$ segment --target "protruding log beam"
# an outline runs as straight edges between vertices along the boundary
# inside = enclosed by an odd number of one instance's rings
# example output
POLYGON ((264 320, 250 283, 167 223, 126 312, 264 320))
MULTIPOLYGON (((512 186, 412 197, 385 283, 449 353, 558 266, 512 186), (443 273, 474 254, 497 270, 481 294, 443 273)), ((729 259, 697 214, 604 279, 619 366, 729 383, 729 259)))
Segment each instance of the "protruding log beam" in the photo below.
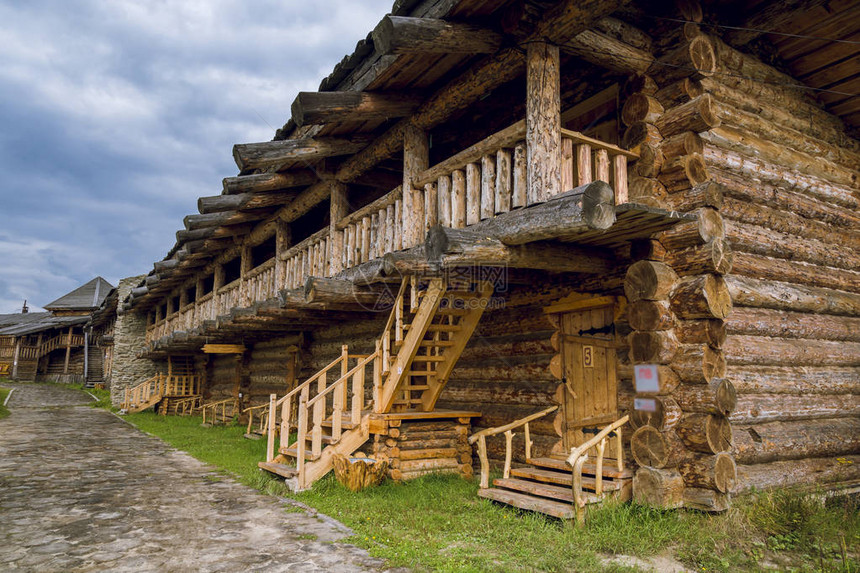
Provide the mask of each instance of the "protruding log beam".
POLYGON ((693 277, 686 277, 678 283, 672 291, 669 299, 673 310, 679 318, 692 319, 715 318, 724 319, 732 310, 732 299, 724 279, 715 275, 707 274, 693 277))
POLYGON ((663 161, 659 170, 659 180, 670 194, 688 190, 709 180, 710 176, 704 157, 698 154, 676 156, 669 160, 665 160, 665 156, 660 155, 663 161))
POLYGON ((654 402, 655 407, 653 411, 635 410, 635 409, 630 412, 631 425, 636 428, 642 427, 648 425, 653 427, 660 431, 667 431, 672 429, 678 423, 681 418, 683 413, 680 407, 674 399, 668 396, 656 396, 648 398, 654 402))
POLYGON ((349 281, 309 276, 304 286, 304 298, 309 303, 320 303, 351 304, 371 310, 375 310, 385 303, 390 303, 390 293, 387 288, 380 288, 365 286, 359 286, 349 281))
POLYGON ((154 263, 154 269, 157 274, 167 271, 175 269, 179 265, 180 261, 173 259, 166 259, 168 260, 158 261, 154 263))
POLYGON ((177 243, 184 244, 193 241, 203 241, 210 238, 215 234, 217 227, 211 226, 213 227, 204 227, 191 230, 180 230, 176 232, 176 237, 177 243))
POLYGON ((668 330, 673 328, 676 322, 674 314, 671 310, 668 301, 663 300, 661 301, 639 300, 629 304, 627 315, 631 327, 637 330, 648 331, 655 331, 668 330))
POLYGON ((514 245, 543 240, 550 240, 571 235, 591 229, 609 229, 615 221, 614 192, 609 185, 601 181, 596 181, 555 197, 545 203, 532 206, 525 210, 519 210, 501 214, 472 227, 473 231, 494 237, 508 245, 514 245))
POLYGON ((141 287, 136 287, 131 289, 130 293, 133 298, 141 297, 147 294, 149 290, 145 285, 141 287))
POLYGON ((292 201, 297 193, 284 191, 268 192, 248 193, 233 195, 223 195, 198 198, 198 209, 201 214, 208 214, 229 211, 260 209, 284 205, 292 201))
POLYGON ((214 213, 190 215, 186 216, 183 220, 186 230, 190 231, 207 228, 212 228, 226 224, 237 224, 260 218, 260 217, 246 214, 242 216, 235 211, 224 211, 214 213))
POLYGON ((734 261, 734 252, 726 239, 714 239, 705 244, 675 251, 669 250, 666 255, 665 261, 681 276, 700 275, 707 273, 713 273, 721 275, 728 274, 732 269, 734 261))
POLYGON ((411 114, 420 102, 420 98, 412 94, 345 91, 335 92, 299 92, 291 106, 292 119, 298 127, 341 121, 357 121, 380 120, 405 117, 411 114))
POLYGON ((664 109, 658 100, 651 96, 643 93, 636 93, 629 96, 622 109, 622 120, 626 125, 631 126, 638 122, 653 124, 664 113, 664 109))
MULTIPOLYGON (((581 32, 563 43, 563 50, 576 55, 586 61, 614 71, 629 74, 645 74, 653 64, 654 57, 650 50, 635 46, 625 42, 623 38, 617 38, 596 29, 592 29, 581 32)), ((603 20, 612 20, 608 18, 603 20)))
MULTIPOLYGON (((716 319, 702 319, 700 320, 685 320, 677 321, 675 325, 674 332, 680 343, 685 344, 704 344, 716 349, 721 348, 725 342, 727 335, 726 323, 722 320, 716 319)), ((734 310, 730 317, 738 310, 734 310)))
POLYGON ((501 35, 490 29, 462 23, 430 18, 420 18, 386 15, 371 33, 376 51, 381 54, 419 54, 424 53, 455 54, 487 54, 496 52, 501 44, 501 35))
POLYGON ((223 178, 223 194, 228 195, 269 191, 276 191, 296 187, 302 187, 313 184, 318 178, 317 174, 310 170, 297 170, 281 173, 263 173, 223 178))
POLYGON ((731 506, 731 495, 710 489, 686 486, 684 489, 682 497, 684 507, 701 511, 717 513, 727 511, 731 506))
POLYGON ((656 77, 660 77, 665 81, 680 80, 688 77, 698 79, 714 75, 717 71, 718 61, 715 48, 711 39, 703 35, 698 35, 666 54, 656 61, 648 73, 656 77))
POLYGON ((681 249, 703 244, 716 239, 723 239, 726 235, 725 227, 722 217, 718 211, 712 208, 703 208, 696 211, 697 221, 683 222, 659 234, 658 239, 667 250, 681 249))
POLYGON ((705 91, 700 81, 687 77, 664 86, 653 95, 666 108, 671 108, 688 102, 702 95, 705 91))
POLYGON ((694 186, 693 188, 682 193, 675 193, 665 198, 666 207, 673 210, 683 212, 689 212, 702 207, 711 207, 719 209, 724 205, 725 189, 721 184, 711 180, 694 186))
POLYGON ((471 229, 454 229, 436 226, 428 232, 425 242, 425 253, 431 266, 439 269, 473 265, 504 266, 515 268, 526 268, 562 272, 606 273, 614 267, 613 257, 605 251, 600 249, 575 246, 552 242, 535 242, 524 245, 509 246, 486 233, 476 232, 471 229))
POLYGON ((704 94, 688 102, 666 110, 656 121, 656 125, 664 139, 683 132, 691 131, 697 133, 704 132, 721 124, 721 120, 717 114, 717 110, 712 98, 709 94, 704 94))
POLYGON ((351 154, 357 152, 367 145, 369 140, 363 137, 345 138, 322 138, 293 139, 258 143, 238 144, 234 145, 233 150, 234 159, 240 171, 246 171, 254 169, 270 169, 277 170, 287 163, 298 161, 310 161, 328 157, 351 154))
POLYGON ((678 343, 672 331, 635 331, 629 335, 630 353, 630 358, 635 363, 667 364, 672 361, 678 349, 678 343))

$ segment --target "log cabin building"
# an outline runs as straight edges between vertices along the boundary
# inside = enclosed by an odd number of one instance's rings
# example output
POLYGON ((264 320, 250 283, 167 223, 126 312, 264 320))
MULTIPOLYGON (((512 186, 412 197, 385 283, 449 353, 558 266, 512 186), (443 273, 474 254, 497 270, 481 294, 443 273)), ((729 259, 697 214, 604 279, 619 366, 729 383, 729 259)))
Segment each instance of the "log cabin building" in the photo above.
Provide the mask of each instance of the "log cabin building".
POLYGON ((198 199, 199 213, 186 216, 174 247, 122 302, 122 311, 146 320, 145 346, 140 355, 158 364, 161 372, 125 392, 126 408, 214 403, 224 417, 242 415, 269 440, 262 466, 304 489, 331 469, 333 456, 361 453, 388 460, 395 480, 441 469, 472 476, 475 454, 484 497, 568 519, 609 495, 667 507, 725 510, 732 493, 773 486, 854 487, 860 479, 860 197, 858 190, 860 104, 856 43, 860 11, 855 2, 684 1, 398 0, 390 13, 314 91, 296 95, 291 117, 270 142, 239 144, 232 149, 239 174, 224 179, 222 193, 198 199), (490 461, 503 468, 503 477, 489 483, 490 461))
POLYGON ((45 306, 46 312, 30 313, 25 303, 21 313, 0 315, 0 375, 14 379, 71 383, 84 383, 89 378, 95 380, 101 377, 104 351, 103 346, 89 335, 87 325, 92 315, 103 303, 113 288, 103 277, 97 277, 45 306))

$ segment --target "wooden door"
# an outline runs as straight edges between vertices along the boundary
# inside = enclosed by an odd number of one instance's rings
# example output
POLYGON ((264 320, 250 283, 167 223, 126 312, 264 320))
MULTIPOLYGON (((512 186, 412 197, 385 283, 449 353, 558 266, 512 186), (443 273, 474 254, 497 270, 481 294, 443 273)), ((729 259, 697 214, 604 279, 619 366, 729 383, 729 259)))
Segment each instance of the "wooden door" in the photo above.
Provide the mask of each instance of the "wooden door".
POLYGON ((592 436, 593 428, 602 427, 618 419, 617 400, 616 349, 616 338, 614 330, 614 303, 603 303, 599 305, 563 313, 560 317, 562 367, 565 387, 563 410, 563 445, 568 452, 592 436))

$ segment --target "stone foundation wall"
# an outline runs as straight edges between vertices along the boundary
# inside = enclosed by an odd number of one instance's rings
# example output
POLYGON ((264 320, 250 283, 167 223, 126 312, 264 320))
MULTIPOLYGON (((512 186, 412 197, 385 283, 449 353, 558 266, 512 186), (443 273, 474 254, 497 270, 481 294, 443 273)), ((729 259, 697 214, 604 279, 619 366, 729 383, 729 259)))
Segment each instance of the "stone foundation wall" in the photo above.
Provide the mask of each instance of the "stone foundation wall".
MULTIPOLYGON (((145 344, 146 316, 133 312, 124 312, 118 308, 114 336, 114 341, 110 387, 112 404, 119 406, 123 399, 125 389, 145 380, 156 373, 158 367, 152 360, 137 358, 137 353, 144 349, 145 344)), ((144 277, 138 276, 120 280, 118 289, 119 297, 119 304, 144 277)))

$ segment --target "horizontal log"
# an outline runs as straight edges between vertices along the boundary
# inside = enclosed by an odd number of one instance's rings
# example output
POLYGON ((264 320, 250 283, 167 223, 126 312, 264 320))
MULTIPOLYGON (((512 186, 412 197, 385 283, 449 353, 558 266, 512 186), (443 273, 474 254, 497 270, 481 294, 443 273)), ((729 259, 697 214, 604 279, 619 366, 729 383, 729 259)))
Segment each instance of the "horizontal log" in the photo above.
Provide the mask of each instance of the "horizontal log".
POLYGON ((664 300, 668 298, 670 293, 678 281, 677 274, 666 264, 653 261, 638 261, 629 267, 624 282, 625 295, 630 303, 640 300, 664 300))
POLYGON ((776 488, 785 488, 793 486, 812 486, 816 488, 825 488, 843 483, 856 483, 860 478, 860 455, 845 455, 838 459, 832 456, 754 464, 737 464, 738 480, 738 492, 742 493, 752 490, 766 490, 776 488))
POLYGON ((631 427, 638 428, 648 425, 653 427, 662 432, 670 430, 678 423, 682 416, 682 411, 676 401, 672 398, 668 396, 654 396, 647 398, 655 403, 655 407, 654 411, 648 411, 633 409, 630 412, 630 417, 631 427))
POLYGON ((661 469, 650 467, 640 467, 634 476, 633 483, 634 500, 640 504, 661 509, 673 509, 682 507, 684 503, 683 494, 685 490, 683 479, 679 472, 675 469, 661 469))
POLYGON ((860 317, 850 317, 785 311, 762 308, 738 307, 726 318, 726 328, 728 333, 783 338, 807 338, 840 341, 860 342, 860 317))
POLYGON ((726 370, 726 358, 725 353, 706 344, 686 344, 678 346, 670 366, 680 379, 686 382, 696 384, 703 384, 715 378, 724 377, 726 370))
POLYGON ((198 198, 198 211, 202 214, 218 213, 225 211, 234 211, 241 207, 244 201, 246 201, 253 195, 249 194, 241 194, 239 195, 221 195, 206 197, 202 197, 198 198))
POLYGON ((226 212, 220 212, 205 214, 186 215, 183 220, 186 230, 191 231, 200 229, 216 227, 226 223, 237 214, 235 211, 228 211, 226 212))
POLYGON ((637 330, 647 331, 668 330, 674 327, 676 321, 674 314, 670 309, 668 301, 656 301, 640 300, 629 305, 627 309, 627 315, 631 327, 637 330))
MULTIPOLYGON (((170 271, 177 268, 179 265, 180 261, 173 259, 165 259, 167 260, 157 261, 153 264, 154 269, 156 273, 163 273, 166 271, 170 271)), ((136 294, 132 292, 135 296, 140 296, 145 293, 136 294)))
POLYGON ((778 422, 771 422, 735 428, 733 452, 738 463, 749 464, 827 456, 835 457, 850 454, 856 454, 860 449, 860 418, 843 418, 778 422))
POLYGON ((630 349, 630 358, 633 363, 666 364, 672 362, 678 350, 678 343, 672 331, 633 331, 628 338, 630 349))
POLYGON ((678 465, 678 469, 684 479, 685 485, 698 488, 710 489, 725 493, 731 492, 736 484, 737 474, 735 461, 731 454, 724 452, 713 455, 696 455, 688 457, 678 465))
POLYGON ((222 195, 210 197, 202 197, 198 199, 198 210, 203 214, 215 213, 225 211, 261 209, 284 205, 290 202, 297 196, 294 192, 282 191, 249 193, 230 195, 222 195))
POLYGON ((730 196, 724 200, 721 210, 722 215, 731 220, 760 228, 763 233, 767 229, 779 232, 789 236, 793 235, 820 242, 832 244, 834 237, 838 235, 838 241, 840 245, 849 249, 860 250, 860 231, 849 228, 836 226, 823 221, 806 217, 783 208, 772 207, 734 198, 730 196))
POLYGON ((855 366, 843 367, 826 366, 821 367, 734 365, 728 365, 726 376, 733 381, 739 394, 789 394, 806 395, 829 394, 860 394, 860 367, 855 366))
POLYGON ((501 214, 470 227, 471 231, 493 237, 508 245, 518 245, 536 241, 555 239, 591 229, 609 229, 615 221, 614 193, 611 187, 603 181, 595 181, 554 197, 547 202, 522 209, 501 214))
POLYGON ((740 394, 738 398, 738 404, 736 410, 728 417, 733 424, 753 424, 776 421, 799 420, 805 420, 851 416, 860 416, 860 395, 855 394, 796 395, 790 394, 740 394))
POLYGON ((636 122, 628 127, 625 131, 622 137, 622 146, 627 149, 635 153, 640 153, 643 146, 651 146, 658 148, 663 138, 656 126, 650 123, 640 122, 636 122))
POLYGON ((699 153, 677 156, 667 160, 660 152, 664 160, 659 170, 658 180, 663 184, 669 194, 677 193, 691 189, 697 185, 707 182, 710 176, 703 156, 699 153))
POLYGON ((144 286, 140 287, 136 287, 132 289, 131 288, 130 295, 133 297, 141 297, 147 294, 149 290, 147 286, 144 286))
POLYGON ((291 106, 291 116, 297 127, 343 121, 374 121, 405 117, 411 114, 420 102, 419 96, 402 93, 381 93, 354 91, 326 91, 322 92, 299 92, 291 106))
POLYGON ((726 277, 725 283, 732 300, 736 305, 741 306, 813 313, 819 313, 848 316, 860 316, 860 294, 825 288, 801 285, 734 275, 726 277))
POLYGON ((317 181, 318 177, 316 173, 310 170, 292 170, 287 172, 277 173, 263 173, 223 178, 223 194, 227 195, 273 191, 311 185, 317 181))
POLYGON ((665 199, 666 208, 682 212, 689 212, 702 207, 712 207, 717 209, 721 209, 724 203, 725 191, 724 186, 712 180, 696 185, 691 189, 684 192, 668 195, 665 199))
POLYGON ((441 399, 455 402, 461 400, 468 400, 486 403, 515 404, 528 405, 536 407, 542 407, 551 403, 552 396, 557 384, 549 381, 530 382, 526 385, 520 381, 510 382, 500 382, 492 379, 480 380, 465 380, 456 378, 459 370, 459 365, 442 392, 441 399))
POLYGON ((727 416, 734 410, 737 404, 737 394, 733 384, 729 380, 722 378, 715 378, 705 384, 681 384, 672 395, 685 413, 703 413, 727 416))
POLYGON ((731 506, 731 495, 726 493, 710 489, 687 486, 684 489, 682 497, 683 503, 683 507, 701 511, 717 513, 727 511, 731 506))
POLYGON ((654 58, 649 50, 634 46, 614 36, 595 29, 583 31, 568 39, 561 47, 564 52, 573 54, 586 61, 617 72, 628 74, 643 74, 649 69, 654 58))
POLYGON ((662 432, 647 424, 637 429, 631 436, 631 453, 635 461, 640 467, 661 468, 674 468, 689 455, 680 439, 672 431, 662 432))
POLYGON ((734 252, 728 241, 724 239, 714 239, 705 244, 678 250, 668 250, 666 255, 665 262, 672 267, 679 276, 702 275, 708 273, 723 275, 730 273, 733 268, 735 256, 734 252))
POLYGON ((312 161, 328 157, 352 154, 360 150, 368 144, 368 138, 321 138, 292 139, 259 143, 239 144, 234 145, 233 150, 234 159, 240 171, 246 171, 254 169, 267 169, 278 170, 289 163, 299 161, 312 161))
POLYGON ((661 88, 654 94, 655 98, 666 108, 676 107, 695 99, 700 96, 705 92, 700 81, 689 77, 684 77, 661 88))
POLYGON ((360 286, 348 281, 317 277, 308 277, 304 286, 304 294, 306 302, 315 303, 354 304, 372 310, 381 309, 383 305, 390 304, 392 300, 392 293, 384 285, 380 287, 360 286))
POLYGON ((860 255, 852 249, 835 247, 833 241, 838 236, 835 230, 829 242, 800 238, 793 234, 777 231, 746 223, 730 220, 726 221, 726 238, 736 250, 748 253, 777 258, 804 261, 809 263, 851 270, 860 268, 860 255))
POLYGON ((713 318, 724 319, 731 311, 733 306, 731 293, 724 278, 716 275, 708 274, 692 277, 686 277, 678 282, 672 290, 669 296, 671 307, 676 316, 683 319, 702 319, 713 318))
POLYGON ((860 343, 819 340, 803 340, 740 335, 728 336, 725 346, 725 351, 730 364, 781 365, 788 363, 798 366, 860 366, 860 343))
POLYGON ((634 93, 629 96, 622 109, 622 120, 627 126, 632 125, 637 122, 649 123, 653 124, 656 120, 665 110, 658 100, 644 93, 634 93))
MULTIPOLYGON (((658 390, 657 395, 671 395, 680 382, 680 380, 677 375, 669 366, 663 365, 657 365, 658 377, 658 390)), ((629 393, 632 395, 635 391, 633 379, 634 377, 634 368, 632 364, 617 364, 617 373, 619 378, 622 382, 622 389, 625 384, 629 386, 629 393)), ((641 394, 644 395, 652 395, 650 394, 641 394)))
POLYGON ((706 207, 696 210, 696 221, 691 221, 680 223, 669 229, 658 234, 657 238, 664 247, 668 250, 682 249, 704 244, 711 241, 725 238, 725 226, 721 214, 715 208, 706 207))
POLYGON ((697 452, 712 454, 729 451, 733 442, 733 431, 732 426, 728 419, 721 415, 696 413, 684 415, 675 427, 675 431, 686 447, 697 452))
POLYGON ((760 279, 793 283, 800 285, 856 292, 860 291, 860 272, 798 261, 794 261, 742 252, 738 250, 734 252, 734 257, 732 269, 734 274, 760 279))
MULTIPOLYGON (((736 89, 728 86, 723 78, 706 78, 701 81, 701 88, 713 95, 716 99, 741 111, 756 115, 762 120, 770 122, 825 141, 833 145, 850 149, 857 149, 857 143, 853 142, 842 126, 832 120, 826 121, 817 121, 810 117, 809 113, 798 112, 792 109, 775 103, 742 90, 736 89)), ((802 106, 804 111, 811 112, 810 105, 802 106)), ((816 115, 821 116, 825 114, 824 110, 817 110, 816 115)))
POLYGON ((496 52, 501 44, 501 35, 490 29, 462 23, 430 18, 421 18, 394 16, 389 14, 383 17, 371 34, 376 51, 380 54, 487 54, 496 52))
POLYGON ((685 132, 693 132, 698 133, 705 132, 720 125, 721 121, 717 114, 712 97, 708 94, 704 94, 686 103, 667 109, 663 115, 656 121, 656 126, 664 139, 685 132))
POLYGON ((825 179, 818 175, 811 175, 794 168, 794 164, 814 164, 816 159, 798 152, 786 153, 792 157, 773 157, 773 154, 765 155, 761 153, 763 146, 754 146, 739 142, 747 140, 743 133, 711 130, 700 134, 705 143, 704 157, 710 170, 714 167, 733 172, 737 176, 751 177, 769 185, 803 193, 812 198, 856 210, 860 204, 860 200, 853 195, 852 183, 843 183, 842 180, 850 180, 853 176, 839 176, 830 174, 825 179), (784 167, 791 164, 792 168, 784 167))
POLYGON ((521 245, 508 246, 486 233, 477 232, 470 229, 454 229, 437 226, 430 229, 426 237, 424 250, 431 268, 439 269, 463 266, 503 266, 511 268, 526 268, 559 272, 606 273, 615 265, 614 259, 608 252, 595 248, 572 246, 551 242, 538 242, 521 245))
POLYGON ((663 140, 660 145, 660 149, 665 159, 670 160, 677 157, 693 155, 701 155, 704 150, 704 145, 700 136, 696 132, 689 131, 683 132, 663 140))
MULTIPOLYGON (((724 321, 719 319, 702 319, 698 320, 680 320, 676 322, 674 330, 676 337, 681 344, 691 344, 706 345, 716 349, 722 348, 727 336, 727 330, 724 321)), ((734 310, 730 317, 737 310, 734 310)))

